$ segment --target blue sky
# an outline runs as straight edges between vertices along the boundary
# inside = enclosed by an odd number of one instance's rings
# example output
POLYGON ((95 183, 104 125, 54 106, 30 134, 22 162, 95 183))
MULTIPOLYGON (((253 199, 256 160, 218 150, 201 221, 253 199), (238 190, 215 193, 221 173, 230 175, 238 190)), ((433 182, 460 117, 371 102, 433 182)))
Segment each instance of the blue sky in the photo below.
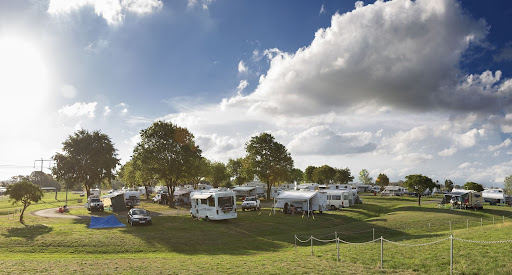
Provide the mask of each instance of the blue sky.
POLYGON ((30 1, 7 0, 0 3, 0 112, 0 179, 7 179, 14 175, 31 173, 35 159, 48 159, 61 149, 61 143, 77 129, 100 130, 111 137, 124 164, 130 156, 140 131, 161 118, 190 129, 208 159, 226 162, 229 158, 244 157, 244 145, 251 137, 264 131, 272 134, 289 149, 297 167, 303 169, 309 165, 350 168, 354 176, 365 167, 374 178, 384 172, 395 182, 407 175, 421 173, 440 181, 451 179, 457 184, 473 181, 489 186, 502 184, 504 177, 512 174, 512 33, 509 29, 512 7, 507 1, 410 1, 406 0, 369 2, 333 1, 122 0, 30 1))

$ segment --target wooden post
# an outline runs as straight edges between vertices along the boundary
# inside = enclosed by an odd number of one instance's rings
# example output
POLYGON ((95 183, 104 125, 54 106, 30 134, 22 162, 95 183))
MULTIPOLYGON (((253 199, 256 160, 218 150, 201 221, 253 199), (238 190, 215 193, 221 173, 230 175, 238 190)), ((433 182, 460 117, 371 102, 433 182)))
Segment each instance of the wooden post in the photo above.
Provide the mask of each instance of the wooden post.
POLYGON ((380 268, 383 269, 383 238, 382 236, 380 237, 381 243, 381 263, 380 268))
POLYGON ((453 235, 450 235, 450 275, 454 274, 453 273, 453 235))
POLYGON ((311 256, 313 256, 313 236, 310 237, 311 241, 311 256))

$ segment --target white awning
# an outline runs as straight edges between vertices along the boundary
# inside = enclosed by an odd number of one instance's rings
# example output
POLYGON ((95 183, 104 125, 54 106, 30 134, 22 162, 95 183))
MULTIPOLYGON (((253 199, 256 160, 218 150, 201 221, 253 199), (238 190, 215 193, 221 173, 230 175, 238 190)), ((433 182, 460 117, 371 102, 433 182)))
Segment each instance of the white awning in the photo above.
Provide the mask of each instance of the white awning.
POLYGON ((232 190, 236 192, 237 191, 245 192, 249 191, 253 191, 252 190, 256 188, 254 187, 250 187, 242 186, 238 186, 240 187, 236 187, 232 189, 232 190))
POLYGON ((275 198, 277 199, 288 200, 305 201, 311 199, 318 192, 312 191, 283 191, 275 198))
POLYGON ((191 199, 206 199, 210 197, 211 195, 212 197, 212 194, 208 194, 196 193, 197 194, 193 194, 191 197, 191 199))
POLYGON ((186 194, 191 192, 191 190, 178 190, 174 192, 174 195, 177 196, 186 194))

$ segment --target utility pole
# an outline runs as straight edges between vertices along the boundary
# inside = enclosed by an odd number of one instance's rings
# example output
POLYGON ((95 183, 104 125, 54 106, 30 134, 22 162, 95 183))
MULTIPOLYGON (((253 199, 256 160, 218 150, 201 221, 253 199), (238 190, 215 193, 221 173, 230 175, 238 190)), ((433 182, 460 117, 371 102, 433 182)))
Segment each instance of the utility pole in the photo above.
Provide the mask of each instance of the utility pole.
POLYGON ((45 160, 42 158, 39 160, 34 160, 34 169, 35 167, 36 162, 41 162, 41 172, 43 172, 43 166, 44 162, 50 162, 53 160, 45 160))

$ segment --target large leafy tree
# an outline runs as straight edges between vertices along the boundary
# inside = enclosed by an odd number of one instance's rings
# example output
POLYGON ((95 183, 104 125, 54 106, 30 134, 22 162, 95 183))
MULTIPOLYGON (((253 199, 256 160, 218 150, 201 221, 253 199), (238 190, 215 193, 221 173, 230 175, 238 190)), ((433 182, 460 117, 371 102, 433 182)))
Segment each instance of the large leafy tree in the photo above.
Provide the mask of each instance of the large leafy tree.
POLYGON ((30 174, 29 179, 29 181, 41 187, 54 187, 59 191, 61 190, 61 186, 52 176, 41 171, 34 171, 30 174))
POLYGON ((121 168, 118 174, 119 178, 124 182, 125 186, 134 187, 143 186, 145 189, 146 199, 149 199, 149 195, 148 188, 153 185, 155 181, 154 177, 136 158, 132 158, 132 159, 124 164, 121 168))
POLYGON ((305 169, 304 176, 304 181, 307 182, 313 182, 314 180, 313 176, 314 172, 317 168, 318 167, 313 166, 309 166, 305 169))
POLYGON ((109 137, 99 131, 90 132, 86 130, 79 130, 67 138, 63 143, 63 154, 57 153, 53 157, 55 164, 52 170, 52 174, 60 181, 64 181, 69 186, 75 184, 81 184, 85 189, 88 197, 90 194, 90 189, 97 185, 108 184, 111 180, 115 178, 114 172, 116 167, 119 163, 117 156, 117 151, 114 146, 109 137))
POLYGON ((194 189, 196 189, 198 184, 200 183, 200 181, 206 178, 210 175, 211 169, 210 171, 210 166, 211 164, 209 160, 203 157, 198 157, 200 158, 194 158, 190 163, 189 167, 186 171, 185 181, 186 181, 193 184, 194 189))
POLYGON ((509 176, 504 179, 504 189, 505 193, 510 195, 511 193, 512 195, 512 175, 509 176))
POLYGON ((328 165, 323 165, 323 166, 316 168, 313 173, 313 181, 319 184, 328 184, 334 180, 336 174, 336 170, 328 165))
MULTIPOLYGON (((194 136, 185 128, 180 127, 169 122, 158 121, 140 132, 141 140, 135 147, 133 157, 142 163, 145 169, 166 185, 169 191, 170 197, 174 197, 174 192, 180 181, 184 181, 191 177, 193 173, 194 163, 201 158, 201 151, 194 141, 194 136)), ((169 206, 174 208, 174 203, 171 199, 169 206)))
POLYGON ((303 179, 304 175, 303 171, 297 168, 293 168, 290 174, 290 180, 291 182, 295 182, 300 183, 303 179))
POLYGON ((6 193, 13 201, 13 204, 20 202, 24 205, 20 216, 20 223, 24 224, 23 223, 23 216, 26 209, 32 202, 37 203, 44 196, 40 187, 26 180, 19 181, 21 182, 13 184, 7 186, 6 193))
POLYGON ((363 184, 367 185, 371 185, 373 180, 373 178, 369 176, 369 172, 365 169, 362 169, 359 174, 359 181, 363 184))
POLYGON ((252 137, 250 141, 246 144, 246 148, 248 164, 255 175, 257 175, 259 179, 267 184, 267 198, 270 198, 271 191, 271 187, 275 186, 276 183, 282 182, 289 178, 290 173, 293 167, 293 159, 285 146, 275 141, 274 137, 271 134, 265 133, 260 134, 260 135, 252 137))
POLYGON ((247 173, 246 169, 244 167, 244 160, 243 158, 231 159, 231 157, 228 161, 227 166, 228 173, 232 179, 234 184, 236 185, 240 185, 244 183, 245 182, 252 180, 251 179, 247 173))
POLYGON ((380 187, 382 191, 386 186, 390 185, 389 184, 389 179, 386 174, 380 173, 376 180, 376 182, 380 187))
POLYGON ((418 195, 418 204, 420 207, 421 200, 421 196, 427 189, 431 189, 432 190, 436 185, 432 180, 432 179, 426 176, 424 176, 420 174, 416 174, 414 175, 409 175, 405 177, 406 181, 404 182, 404 186, 408 188, 410 192, 410 190, 414 190, 418 195))
POLYGON ((334 179, 334 181, 340 184, 348 184, 349 182, 353 182, 354 178, 351 174, 349 167, 341 169, 336 168, 336 173, 334 179))
POLYGON ((484 190, 484 187, 480 184, 473 182, 466 182, 466 184, 464 186, 465 189, 469 190, 473 190, 477 192, 480 192, 484 190))
POLYGON ((208 178, 212 185, 216 188, 218 187, 222 184, 229 180, 230 177, 227 169, 225 164, 221 162, 213 162, 210 167, 210 174, 208 178))

